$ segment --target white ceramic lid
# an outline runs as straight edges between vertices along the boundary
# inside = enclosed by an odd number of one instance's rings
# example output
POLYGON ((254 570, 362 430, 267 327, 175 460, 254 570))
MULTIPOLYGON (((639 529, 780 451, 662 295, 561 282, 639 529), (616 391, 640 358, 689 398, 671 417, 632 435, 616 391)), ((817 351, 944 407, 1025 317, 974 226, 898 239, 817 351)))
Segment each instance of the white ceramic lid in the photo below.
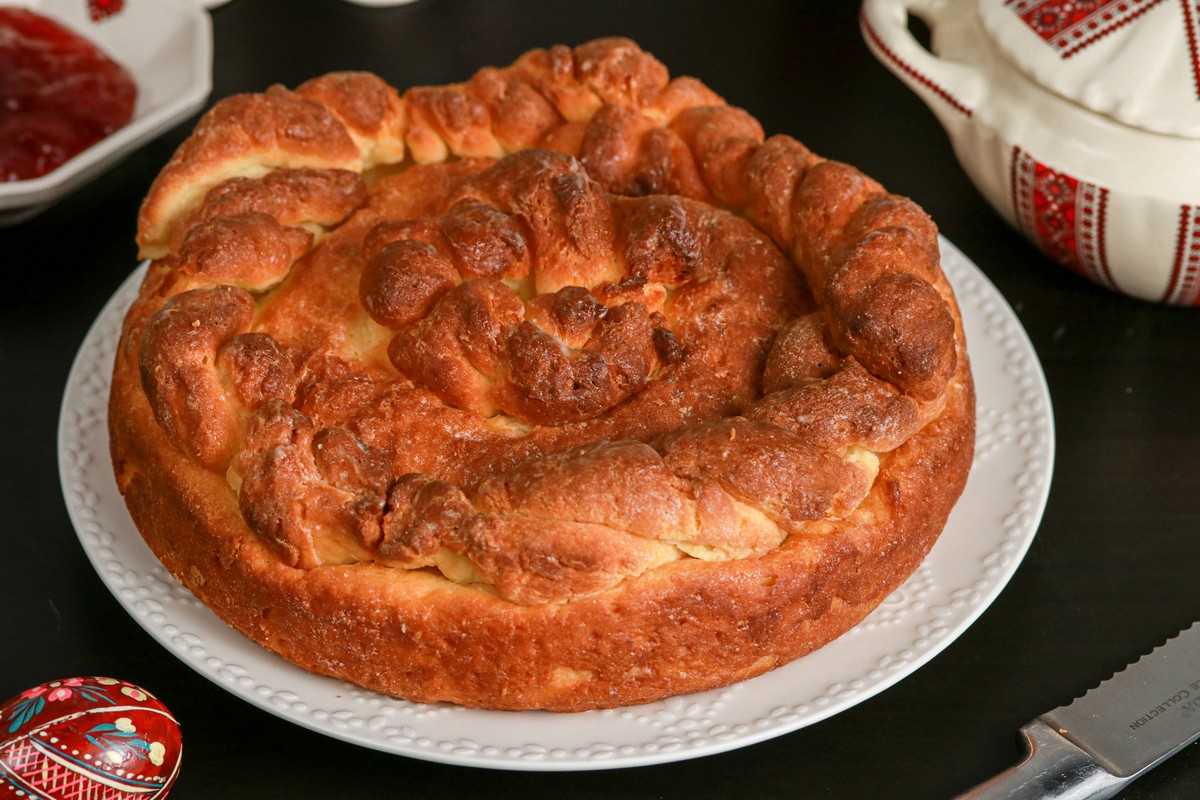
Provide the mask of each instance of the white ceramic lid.
POLYGON ((991 39, 1016 67, 1047 89, 1099 113, 1138 128, 1200 139, 1200 0, 977 0, 980 20, 991 39))

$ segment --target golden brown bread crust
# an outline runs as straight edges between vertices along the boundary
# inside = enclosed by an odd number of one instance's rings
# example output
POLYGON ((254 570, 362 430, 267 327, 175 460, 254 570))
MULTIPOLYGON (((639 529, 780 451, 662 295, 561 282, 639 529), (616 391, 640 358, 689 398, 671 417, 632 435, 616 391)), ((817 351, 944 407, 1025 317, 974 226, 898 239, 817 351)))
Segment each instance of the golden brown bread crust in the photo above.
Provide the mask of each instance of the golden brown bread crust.
POLYGON ((305 668, 407 698, 496 708, 573 710, 638 702, 727 684, 787 663, 845 632, 906 578, 935 541, 965 481, 973 453, 974 396, 959 313, 938 262, 936 230, 923 211, 847 166, 819 158, 790 137, 773 136, 693 79, 676 77, 626 39, 529 52, 508 69, 486 68, 465 84, 396 92, 373 76, 351 72, 223 101, 209 113, 152 185, 139 218, 139 246, 155 260, 125 324, 115 367, 110 416, 114 470, 138 529, 171 572, 240 632, 305 668))

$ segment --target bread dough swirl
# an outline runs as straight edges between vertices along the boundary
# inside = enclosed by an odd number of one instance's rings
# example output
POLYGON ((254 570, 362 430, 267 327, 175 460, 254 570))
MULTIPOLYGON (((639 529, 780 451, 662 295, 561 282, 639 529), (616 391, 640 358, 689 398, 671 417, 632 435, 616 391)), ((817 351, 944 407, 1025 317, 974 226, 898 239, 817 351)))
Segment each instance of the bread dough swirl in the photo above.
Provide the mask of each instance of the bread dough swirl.
POLYGON ((397 91, 368 73, 340 73, 218 102, 159 175, 140 210, 138 244, 152 265, 125 327, 115 376, 111 420, 117 477, 140 527, 164 562, 235 627, 304 666, 407 697, 499 707, 585 708, 720 685, 781 664, 838 635, 903 579, 932 543, 962 485, 971 459, 973 396, 958 310, 939 264, 936 228, 922 210, 846 165, 820 158, 786 135, 766 138, 758 122, 691 78, 677 78, 627 39, 528 52, 509 68, 482 70, 464 84, 397 91), (411 592, 471 608, 483 627, 504 628, 509 654, 490 667, 467 657, 431 678, 439 648, 398 639, 429 621, 411 592), (642 594, 664 604, 673 583, 725 597, 697 629, 732 625, 730 653, 705 656, 662 633, 665 617, 695 604, 622 612, 642 594), (322 632, 320 588, 336 574, 358 586, 355 614, 389 617, 364 623, 365 646, 328 639, 306 653, 303 638, 322 632), (180 520, 150 507, 153 493, 192 493, 202 483, 206 497, 191 502, 195 529, 220 530, 217 566, 195 564, 199 546, 162 530, 180 520), (640 642, 625 657, 596 642, 573 664, 545 642, 551 619, 598 635, 624 627, 640 642), (537 665, 521 688, 507 682, 518 657, 537 665), (259 584, 240 605, 233 595, 248 579, 259 584), (382 593, 405 596, 383 612, 382 593), (283 622, 263 621, 291 603, 283 622))

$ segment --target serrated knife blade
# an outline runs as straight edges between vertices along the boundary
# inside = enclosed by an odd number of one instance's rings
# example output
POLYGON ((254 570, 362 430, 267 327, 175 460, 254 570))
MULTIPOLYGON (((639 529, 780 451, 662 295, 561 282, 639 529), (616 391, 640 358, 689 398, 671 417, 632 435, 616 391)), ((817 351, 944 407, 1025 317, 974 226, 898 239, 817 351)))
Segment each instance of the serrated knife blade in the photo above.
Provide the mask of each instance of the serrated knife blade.
POLYGON ((1194 624, 1071 703, 1039 716, 1022 728, 1028 754, 1023 762, 961 796, 957 800, 984 800, 1050 798, 1061 800, 1100 800, 1118 795, 1129 783, 1200 737, 1200 626, 1194 624))

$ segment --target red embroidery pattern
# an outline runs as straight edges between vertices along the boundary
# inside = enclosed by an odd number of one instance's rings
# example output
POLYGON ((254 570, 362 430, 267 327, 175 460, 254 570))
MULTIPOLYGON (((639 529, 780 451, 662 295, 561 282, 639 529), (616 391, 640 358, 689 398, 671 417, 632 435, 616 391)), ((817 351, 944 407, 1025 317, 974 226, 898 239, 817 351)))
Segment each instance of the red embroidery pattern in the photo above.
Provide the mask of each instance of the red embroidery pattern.
POLYGON ((968 117, 973 117, 973 110, 960 101, 944 88, 903 60, 887 47, 877 33, 870 25, 864 13, 860 9, 860 24, 865 34, 884 56, 905 73, 946 102, 956 110, 968 117))
POLYGON ((1163 0, 1005 0, 1014 12, 1036 33, 1056 50, 1062 58, 1068 58, 1131 22, 1163 0))
POLYGON ((1168 303, 1191 306, 1200 305, 1200 235, 1200 208, 1185 205, 1181 207, 1177 241, 1172 276, 1162 300, 1168 303))
POLYGON ((1080 274, 1106 287, 1115 288, 1109 268, 1105 243, 1107 216, 1108 190, 1051 169, 1015 146, 1011 166, 1011 179, 1014 210, 1019 229, 1050 257, 1080 274))
POLYGON ((1200 98, 1200 46, 1200 31, 1198 31, 1198 19, 1200 19, 1200 0, 1181 0, 1185 20, 1187 37, 1194 85, 1196 89, 1197 97, 1200 98))

